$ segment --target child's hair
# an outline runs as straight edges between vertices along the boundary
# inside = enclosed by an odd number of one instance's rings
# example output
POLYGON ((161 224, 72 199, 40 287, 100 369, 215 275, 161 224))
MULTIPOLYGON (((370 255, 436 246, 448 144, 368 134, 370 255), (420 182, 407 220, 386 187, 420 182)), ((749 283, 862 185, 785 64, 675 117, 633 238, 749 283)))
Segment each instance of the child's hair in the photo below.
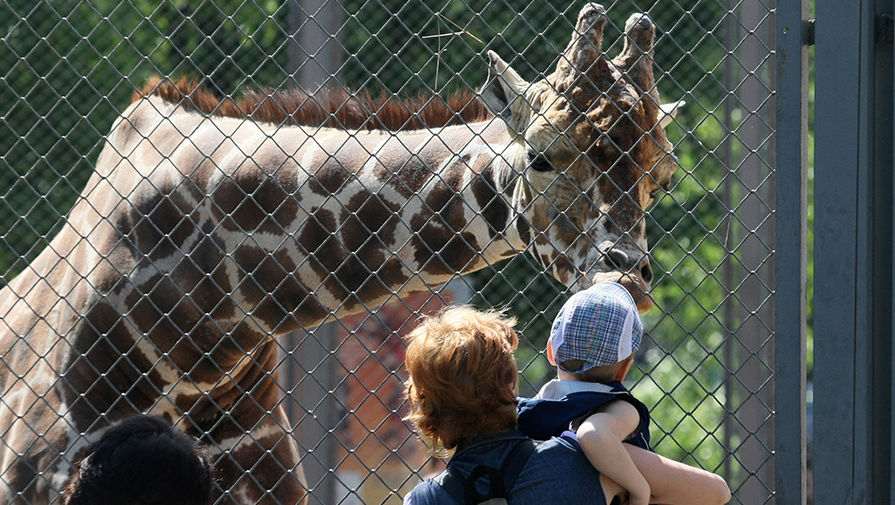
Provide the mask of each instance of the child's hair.
POLYGON ((409 342, 406 354, 406 366, 409 376, 405 384, 410 411, 406 419, 411 421, 436 454, 446 455, 462 440, 478 433, 498 433, 516 426, 515 386, 518 372, 513 353, 518 344, 518 338, 513 328, 516 320, 495 311, 481 312, 468 307, 456 307, 445 310, 436 316, 426 318, 408 336, 409 342))
POLYGON ((628 358, 610 365, 593 367, 579 373, 573 371, 580 369, 585 366, 584 360, 569 360, 565 361, 561 364, 563 369, 572 371, 568 373, 574 373, 577 380, 584 382, 594 382, 607 384, 616 381, 618 372, 635 356, 632 353, 628 358))
POLYGON ((174 429, 161 417, 140 415, 128 419, 109 428, 99 439, 80 452, 65 492, 64 505, 208 505, 212 481, 210 466, 203 454, 197 449, 193 440, 178 430, 174 429))

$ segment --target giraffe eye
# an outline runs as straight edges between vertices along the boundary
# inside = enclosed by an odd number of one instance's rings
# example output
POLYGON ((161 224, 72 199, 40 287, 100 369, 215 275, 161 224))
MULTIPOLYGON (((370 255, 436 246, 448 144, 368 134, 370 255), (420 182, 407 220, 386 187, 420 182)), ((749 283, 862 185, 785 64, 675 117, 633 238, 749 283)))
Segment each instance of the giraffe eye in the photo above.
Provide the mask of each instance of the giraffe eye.
POLYGON ((529 161, 529 165, 533 170, 542 172, 551 171, 554 169, 550 162, 543 153, 538 153, 530 152, 528 155, 529 161))

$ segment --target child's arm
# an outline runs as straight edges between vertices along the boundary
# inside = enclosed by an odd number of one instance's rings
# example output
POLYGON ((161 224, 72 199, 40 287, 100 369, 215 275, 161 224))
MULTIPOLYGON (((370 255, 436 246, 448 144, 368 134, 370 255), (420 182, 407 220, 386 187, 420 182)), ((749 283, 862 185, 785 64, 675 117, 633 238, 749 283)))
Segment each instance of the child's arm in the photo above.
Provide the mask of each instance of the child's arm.
POLYGON ((629 444, 624 444, 624 448, 638 469, 649 483, 651 495, 650 502, 666 505, 720 505, 730 502, 731 494, 727 483, 718 475, 671 460, 629 444))
POLYGON ((576 431, 579 443, 586 457, 601 474, 615 482, 628 492, 628 505, 648 505, 651 493, 650 485, 638 469, 621 442, 635 431, 640 421, 636 408, 625 401, 611 401, 601 410, 587 418, 576 431))

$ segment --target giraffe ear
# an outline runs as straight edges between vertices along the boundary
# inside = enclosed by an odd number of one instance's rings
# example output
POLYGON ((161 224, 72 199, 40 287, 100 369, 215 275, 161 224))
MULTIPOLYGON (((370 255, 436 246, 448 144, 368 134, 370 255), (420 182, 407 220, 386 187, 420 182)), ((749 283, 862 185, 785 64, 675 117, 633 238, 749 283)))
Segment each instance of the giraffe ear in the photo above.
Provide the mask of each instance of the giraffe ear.
POLYGON ((665 128, 672 123, 673 118, 677 115, 678 110, 686 104, 685 100, 681 100, 676 102, 668 103, 660 105, 660 112, 659 125, 663 128, 665 128))
POLYGON ((525 108, 525 93, 532 85, 522 77, 493 51, 488 51, 489 65, 488 77, 486 83, 478 92, 482 100, 491 112, 505 121, 510 130, 516 133, 521 133, 527 116, 524 112, 525 108))

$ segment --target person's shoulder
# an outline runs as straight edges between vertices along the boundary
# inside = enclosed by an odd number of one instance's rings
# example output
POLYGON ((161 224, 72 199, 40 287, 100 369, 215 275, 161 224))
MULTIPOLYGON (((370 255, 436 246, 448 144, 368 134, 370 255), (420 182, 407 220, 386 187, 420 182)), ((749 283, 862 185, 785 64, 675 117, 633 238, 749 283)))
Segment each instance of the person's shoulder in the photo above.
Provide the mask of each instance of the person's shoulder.
POLYGON ((406 494, 403 501, 403 505, 454 505, 454 501, 445 489, 431 478, 427 478, 415 486, 410 493, 406 494))
POLYGON ((597 383, 589 383, 573 381, 561 381, 569 384, 562 386, 561 396, 555 399, 545 398, 519 399, 517 405, 517 420, 519 428, 526 435, 537 440, 545 440, 552 436, 559 436, 563 431, 568 430, 574 421, 594 412, 608 402, 617 398, 616 394, 611 392, 608 386, 597 383))
POLYGON ((638 413, 641 417, 649 418, 649 411, 640 399, 639 399, 620 382, 616 381, 611 383, 602 385, 603 388, 607 388, 607 392, 613 396, 607 398, 606 405, 616 404, 620 403, 629 405, 635 408, 638 413))

